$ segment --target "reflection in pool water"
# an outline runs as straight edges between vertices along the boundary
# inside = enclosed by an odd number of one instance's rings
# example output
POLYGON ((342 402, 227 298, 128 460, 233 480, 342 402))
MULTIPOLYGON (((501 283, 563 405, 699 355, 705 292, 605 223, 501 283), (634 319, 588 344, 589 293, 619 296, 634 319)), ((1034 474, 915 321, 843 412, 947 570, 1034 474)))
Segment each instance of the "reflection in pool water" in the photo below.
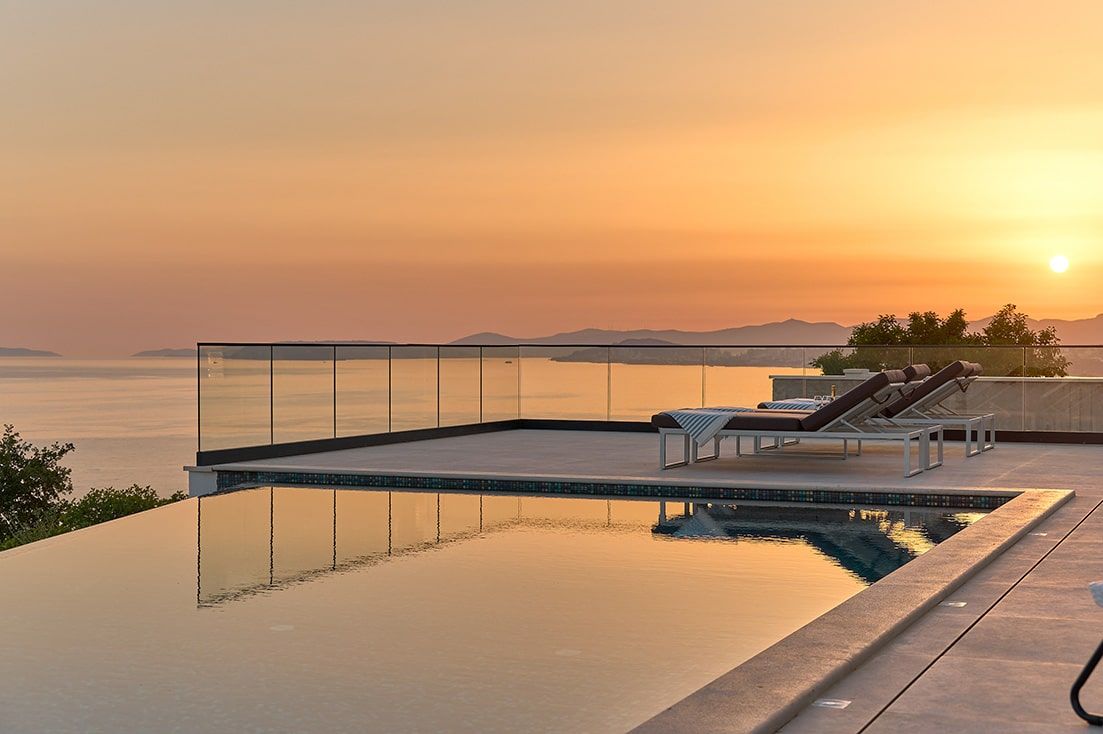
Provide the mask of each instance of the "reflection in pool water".
POLYGON ((574 498, 312 489, 262 488, 190 500, 0 555, 0 587, 34 590, 4 598, 5 625, 0 626, 0 723, 4 732, 188 731, 624 731, 645 720, 834 606, 977 517, 932 510, 889 511, 805 506, 767 506, 574 498))
POLYGON ((393 556, 435 548, 439 544, 473 539, 486 534, 526 528, 555 528, 579 531, 626 531, 650 520, 652 533, 672 539, 786 541, 807 544, 863 582, 871 584, 979 518, 980 514, 917 510, 879 511, 870 509, 789 507, 691 502, 609 500, 550 497, 485 496, 475 494, 269 488, 251 490, 200 500, 197 599, 207 605, 324 573, 348 570, 385 561, 393 556))

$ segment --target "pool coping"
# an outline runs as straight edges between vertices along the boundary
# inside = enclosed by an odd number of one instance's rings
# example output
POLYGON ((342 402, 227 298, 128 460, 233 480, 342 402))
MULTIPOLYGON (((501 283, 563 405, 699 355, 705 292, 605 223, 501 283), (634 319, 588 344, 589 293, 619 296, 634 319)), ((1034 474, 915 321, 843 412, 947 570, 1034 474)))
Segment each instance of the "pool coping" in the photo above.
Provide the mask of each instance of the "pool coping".
POLYGON ((912 561, 645 722, 633 730, 636 734, 696 732, 775 732, 836 683, 874 655, 880 649, 1076 495, 1073 490, 1025 489, 983 518, 912 561))

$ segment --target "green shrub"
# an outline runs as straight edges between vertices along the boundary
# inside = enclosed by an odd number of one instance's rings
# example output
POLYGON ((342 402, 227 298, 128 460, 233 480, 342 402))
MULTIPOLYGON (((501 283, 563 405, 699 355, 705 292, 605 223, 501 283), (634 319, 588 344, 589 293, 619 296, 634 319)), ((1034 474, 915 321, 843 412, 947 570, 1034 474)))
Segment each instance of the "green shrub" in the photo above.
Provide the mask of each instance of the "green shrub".
POLYGON ((78 500, 65 502, 59 516, 60 524, 65 531, 79 529, 171 503, 186 498, 184 492, 177 492, 167 498, 162 498, 152 487, 135 484, 126 489, 116 489, 112 487, 94 488, 78 500))
POLYGON ((0 442, 0 551, 185 499, 187 494, 178 491, 166 498, 159 496, 152 487, 135 484, 125 489, 110 487, 94 488, 76 501, 67 498, 73 491, 69 468, 60 465, 61 458, 75 449, 71 443, 37 447, 22 439, 11 425, 5 425, 0 442))

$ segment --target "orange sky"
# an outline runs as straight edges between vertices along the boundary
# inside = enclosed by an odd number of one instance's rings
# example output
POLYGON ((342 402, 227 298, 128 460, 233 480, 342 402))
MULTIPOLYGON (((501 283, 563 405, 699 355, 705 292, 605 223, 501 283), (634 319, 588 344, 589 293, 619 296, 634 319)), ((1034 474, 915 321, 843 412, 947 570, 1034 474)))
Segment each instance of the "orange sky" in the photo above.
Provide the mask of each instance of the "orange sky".
POLYGON ((1097 293, 1103 274, 1103 57, 1098 50, 1103 7, 1099 2, 635 2, 454 3, 321 1, 311 4, 16 0, 0 8, 0 309, 0 345, 41 347, 70 354, 109 355, 203 340, 349 338, 442 341, 485 329, 527 336, 588 326, 713 328, 794 317, 852 323, 880 313, 961 306, 978 319, 1010 300, 1035 317, 1078 318, 1103 312, 1097 293), (1065 275, 1051 274, 1046 262, 1059 251, 1073 262, 1065 275))

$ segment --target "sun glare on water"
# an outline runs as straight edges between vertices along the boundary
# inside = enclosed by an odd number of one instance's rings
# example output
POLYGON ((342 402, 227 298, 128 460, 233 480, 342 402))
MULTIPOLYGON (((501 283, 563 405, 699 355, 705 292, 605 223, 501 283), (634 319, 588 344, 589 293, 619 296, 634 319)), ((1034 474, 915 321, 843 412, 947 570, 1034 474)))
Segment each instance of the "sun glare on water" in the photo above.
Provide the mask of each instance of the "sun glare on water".
POLYGON ((1063 273, 1069 268, 1069 259, 1063 255, 1055 255, 1050 259, 1049 264, 1051 270, 1056 273, 1063 273))

